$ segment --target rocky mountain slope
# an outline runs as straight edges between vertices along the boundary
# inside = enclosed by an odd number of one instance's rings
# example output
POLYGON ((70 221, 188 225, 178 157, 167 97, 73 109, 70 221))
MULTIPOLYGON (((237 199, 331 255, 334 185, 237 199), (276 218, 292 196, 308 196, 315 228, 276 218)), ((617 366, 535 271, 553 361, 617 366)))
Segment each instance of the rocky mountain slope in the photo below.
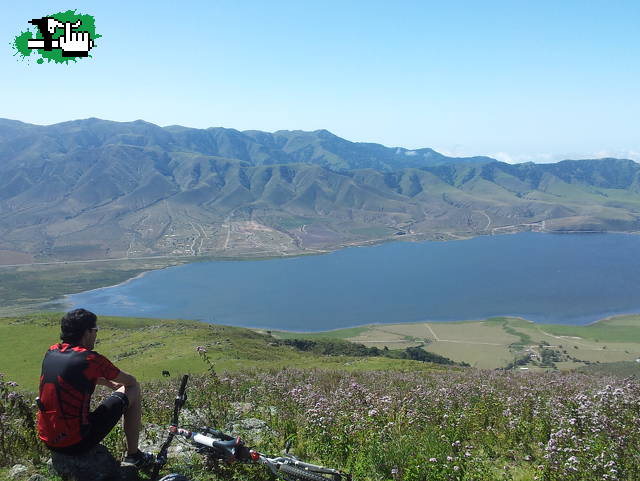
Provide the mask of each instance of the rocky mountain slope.
POLYGON ((410 150, 344 140, 326 131, 280 131, 273 133, 216 128, 204 130, 173 126, 163 128, 143 121, 122 123, 91 119, 41 126, 0 119, 0 263, 8 264, 38 261, 185 255, 273 255, 330 249, 345 245, 392 238, 443 239, 526 230, 553 231, 640 231, 640 164, 624 159, 569 160, 553 164, 505 164, 486 157, 450 158, 429 149, 410 150))

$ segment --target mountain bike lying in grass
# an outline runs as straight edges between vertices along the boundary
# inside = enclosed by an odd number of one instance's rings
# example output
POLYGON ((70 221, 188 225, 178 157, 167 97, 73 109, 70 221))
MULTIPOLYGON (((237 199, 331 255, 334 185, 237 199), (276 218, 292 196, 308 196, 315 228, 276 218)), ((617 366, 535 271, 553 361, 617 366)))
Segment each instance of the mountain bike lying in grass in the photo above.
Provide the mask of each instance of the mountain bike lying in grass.
MULTIPOLYGON (((197 452, 207 457, 207 461, 230 463, 238 462, 247 463, 254 463, 266 465, 277 478, 287 481, 351 481, 351 475, 334 469, 307 463, 299 460, 288 452, 291 443, 287 443, 285 453, 281 456, 271 457, 249 448, 243 442, 240 437, 232 437, 214 428, 206 427, 197 431, 192 431, 179 427, 178 422, 179 414, 187 399, 186 390, 188 375, 183 375, 178 394, 175 399, 174 409, 171 424, 168 429, 168 437, 162 445, 158 454, 151 473, 150 481, 158 481, 159 473, 167 461, 168 450, 175 436, 179 436, 190 440, 197 448, 197 452)), ((177 474, 170 474, 160 479, 160 481, 189 481, 187 477, 177 474)))

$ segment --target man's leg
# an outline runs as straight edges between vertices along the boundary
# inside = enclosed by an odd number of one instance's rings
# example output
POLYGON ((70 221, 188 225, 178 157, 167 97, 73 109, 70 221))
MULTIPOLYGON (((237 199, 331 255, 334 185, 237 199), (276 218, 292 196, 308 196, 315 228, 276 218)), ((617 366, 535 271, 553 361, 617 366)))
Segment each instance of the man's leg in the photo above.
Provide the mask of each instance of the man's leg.
POLYGON ((68 454, 78 454, 88 450, 99 444, 109 433, 118 422, 123 415, 128 405, 128 400, 123 392, 114 392, 100 403, 93 412, 89 413, 89 429, 82 440, 77 444, 67 448, 63 448, 58 451, 68 454))
POLYGON ((129 405, 124 415, 124 428, 127 445, 127 454, 130 455, 136 454, 139 450, 138 445, 141 426, 141 389, 139 384, 135 384, 134 386, 125 387, 125 386, 120 387, 117 391, 125 394, 129 401, 129 405))

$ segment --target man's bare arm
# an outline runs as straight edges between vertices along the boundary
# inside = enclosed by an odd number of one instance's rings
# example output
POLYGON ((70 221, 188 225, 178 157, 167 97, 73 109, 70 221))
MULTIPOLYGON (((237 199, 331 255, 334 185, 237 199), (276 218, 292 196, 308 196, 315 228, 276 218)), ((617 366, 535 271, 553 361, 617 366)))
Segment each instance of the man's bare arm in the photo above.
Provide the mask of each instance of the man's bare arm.
POLYGON ((96 380, 96 384, 102 385, 107 387, 113 390, 115 390, 119 389, 122 385, 114 381, 105 379, 106 378, 99 378, 96 380))
POLYGON ((114 382, 126 387, 132 387, 137 385, 138 383, 135 377, 121 370, 117 377, 113 380, 114 382))

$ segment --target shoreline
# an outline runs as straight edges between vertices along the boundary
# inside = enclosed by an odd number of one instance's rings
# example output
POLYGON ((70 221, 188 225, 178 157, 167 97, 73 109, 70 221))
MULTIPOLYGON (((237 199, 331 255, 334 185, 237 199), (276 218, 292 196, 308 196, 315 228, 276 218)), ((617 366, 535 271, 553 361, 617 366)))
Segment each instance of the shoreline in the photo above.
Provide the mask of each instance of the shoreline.
POLYGON ((276 328, 262 327, 252 327, 244 325, 237 325, 223 324, 193 319, 194 321, 209 324, 215 324, 250 329, 256 331, 267 331, 289 333, 313 335, 327 333, 332 333, 352 329, 364 329, 383 326, 391 326, 420 325, 432 323, 437 324, 468 324, 485 322, 503 318, 506 320, 517 320, 529 323, 538 326, 558 326, 582 328, 591 326, 618 318, 632 316, 640 316, 640 310, 637 312, 615 314, 583 324, 579 324, 539 322, 519 316, 513 315, 505 315, 491 316, 486 318, 455 320, 429 320, 398 322, 377 322, 355 325, 351 325, 343 327, 324 330, 305 331, 276 328))
MULTIPOLYGON (((204 262, 235 262, 265 260, 279 260, 335 253, 349 248, 372 247, 384 244, 399 242, 421 243, 434 242, 438 243, 450 240, 469 240, 481 237, 493 236, 495 234, 483 234, 453 239, 432 239, 416 238, 416 233, 397 238, 373 239, 361 242, 344 244, 330 250, 318 250, 288 254, 251 256, 246 254, 232 257, 210 256, 188 256, 179 258, 173 257, 166 259, 175 261, 166 265, 152 267, 122 281, 73 293, 66 294, 35 305, 34 308, 52 311, 58 306, 67 309, 72 307, 71 297, 77 295, 96 292, 126 285, 144 277, 149 273, 169 268, 204 262)), ((292 330, 288 331, 277 327, 259 327, 237 324, 238 327, 289 332, 312 333, 330 332, 343 329, 358 328, 375 325, 411 324, 430 323, 459 323, 482 322, 494 317, 518 318, 539 325, 588 326, 604 322, 615 317, 620 317, 636 314, 628 311, 619 313, 603 313, 604 317, 599 318, 585 322, 537 321, 516 315, 505 314, 491 315, 485 318, 471 319, 427 319, 406 321, 378 322, 351 325, 327 330, 318 330, 306 331, 292 330)), ((534 234, 586 234, 584 232, 545 231, 534 234)), ((612 234, 637 235, 639 231, 629 232, 620 232, 608 231, 596 233, 603 234, 612 234)), ((153 257, 130 259, 135 261, 159 259, 153 257)), ((531 231, 504 232, 513 235, 531 231)), ((209 323, 207 320, 191 318, 195 321, 209 323)), ((122 262, 122 259, 110 259, 114 262, 122 262)), ((88 263, 93 261, 75 261, 83 263, 88 263)))
POLYGON ((640 315, 640 311, 636 313, 632 312, 631 313, 627 313, 610 315, 604 318, 593 321, 587 324, 583 325, 583 327, 588 327, 594 325, 598 323, 610 321, 617 318, 624 317, 632 316, 636 316, 640 315))
POLYGON ((70 309, 74 306, 71 302, 70 297, 75 295, 99 291, 121 286, 123 286, 136 280, 140 279, 144 277, 148 274, 152 272, 164 269, 168 267, 177 267, 175 266, 168 266, 163 268, 147 270, 140 273, 133 277, 129 278, 122 282, 110 285, 100 287, 80 292, 80 293, 65 294, 61 298, 56 300, 50 301, 50 303, 58 304, 63 305, 66 311, 70 309))
POLYGON ((86 292, 123 285, 147 273, 173 267, 201 262, 232 262, 270 260, 284 259, 331 254, 346 249, 353 248, 372 247, 397 242, 409 242, 413 243, 432 242, 451 242, 471 240, 475 238, 522 234, 523 233, 572 235, 577 234, 589 234, 640 235, 640 231, 540 231, 521 230, 512 232, 506 232, 499 234, 485 233, 465 235, 461 234, 442 233, 452 238, 420 238, 428 234, 420 233, 408 234, 398 237, 381 238, 337 245, 332 248, 308 250, 290 254, 271 255, 261 256, 240 255, 227 257, 228 256, 155 256, 134 258, 112 259, 101 259, 70 261, 63 261, 10 265, 0 264, 0 270, 4 267, 19 267, 43 265, 51 265, 100 262, 125 262, 129 260, 139 261, 163 259, 175 259, 179 263, 144 271, 143 273, 116 284, 96 288, 80 292, 86 292))
MULTIPOLYGON (((520 316, 510 315, 491 316, 486 318, 455 320, 427 320, 400 322, 375 322, 363 324, 350 325, 342 327, 323 330, 316 330, 306 331, 268 327, 259 327, 242 324, 232 324, 201 319, 191 319, 184 317, 170 317, 164 316, 156 317, 143 314, 138 315, 108 314, 100 313, 99 316, 108 317, 137 317, 147 319, 167 320, 195 322, 205 325, 216 325, 228 327, 246 329, 258 332, 267 332, 307 335, 315 335, 328 334, 355 329, 368 329, 389 326, 399 326, 433 324, 469 324, 489 322, 496 322, 503 319, 507 322, 516 320, 539 326, 558 326, 580 328, 585 328, 617 319, 627 317, 640 316, 640 310, 636 312, 629 312, 611 315, 583 324, 574 324, 539 322, 520 316)), ((44 312, 58 312, 57 308, 47 310, 35 311, 31 313, 44 312)), ((152 271, 148 271, 129 280, 134 280, 152 271)), ((8 315, 0 315, 0 318, 12 317, 8 315)), ((106 287, 91 290, 93 291, 107 288, 106 287)))
MULTIPOLYGON (((366 240, 341 244, 332 247, 304 250, 290 254, 257 255, 243 254, 228 256, 189 256, 159 255, 143 257, 93 259, 60 261, 49 261, 15 264, 0 264, 0 268, 14 268, 40 266, 48 266, 135 261, 151 261, 163 259, 176 260, 181 265, 197 262, 250 261, 279 259, 328 254, 349 248, 360 247, 367 247, 396 242, 449 242, 470 240, 482 237, 493 237, 526 233, 561 235, 573 235, 577 234, 592 235, 604 234, 623 235, 640 235, 640 231, 610 231, 560 230, 554 231, 542 230, 538 231, 524 229, 498 233, 487 232, 477 233, 414 233, 397 236, 366 240)), ((151 270, 157 270, 168 267, 173 267, 173 265, 151 270)))

